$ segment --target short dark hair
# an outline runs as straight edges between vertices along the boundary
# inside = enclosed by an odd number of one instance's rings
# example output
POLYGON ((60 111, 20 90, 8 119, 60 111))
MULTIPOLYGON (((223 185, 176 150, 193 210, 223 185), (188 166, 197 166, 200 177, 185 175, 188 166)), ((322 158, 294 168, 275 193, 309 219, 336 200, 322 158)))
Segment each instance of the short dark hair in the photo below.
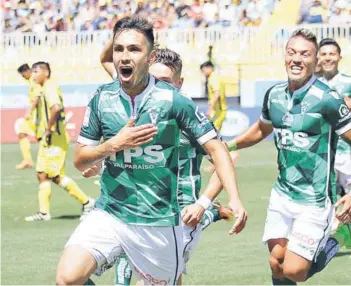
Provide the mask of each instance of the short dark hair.
POLYGON ((150 43, 151 48, 153 48, 155 42, 153 30, 153 26, 150 22, 145 19, 140 17, 135 16, 133 17, 127 17, 123 18, 116 23, 113 30, 113 38, 115 38, 116 34, 117 34, 124 30, 135 30, 145 35, 145 36, 148 40, 150 43))
POLYGON ((26 63, 24 64, 22 64, 22 65, 18 67, 17 72, 23 74, 21 73, 28 71, 26 70, 30 70, 30 68, 28 64, 26 63))
POLYGON ((288 42, 293 38, 296 37, 302 37, 307 40, 313 43, 316 49, 316 55, 318 52, 318 44, 317 39, 314 33, 311 31, 305 28, 300 28, 296 30, 292 33, 292 34, 288 42))
POLYGON ((200 69, 207 67, 211 67, 214 68, 214 66, 212 62, 211 61, 207 61, 205 62, 200 65, 200 69))
POLYGON ((159 48, 155 49, 155 57, 152 63, 160 63, 168 67, 180 75, 182 71, 182 62, 181 58, 179 54, 167 48, 159 48))
POLYGON ((49 73, 49 78, 51 74, 51 69, 49 63, 41 61, 38 62, 34 63, 32 66, 33 69, 37 67, 39 67, 43 69, 47 69, 49 73))
POLYGON ((337 49, 340 56, 341 53, 341 49, 338 43, 333 39, 329 38, 324 38, 326 39, 322 39, 319 44, 319 49, 324 46, 329 45, 334 45, 337 49))

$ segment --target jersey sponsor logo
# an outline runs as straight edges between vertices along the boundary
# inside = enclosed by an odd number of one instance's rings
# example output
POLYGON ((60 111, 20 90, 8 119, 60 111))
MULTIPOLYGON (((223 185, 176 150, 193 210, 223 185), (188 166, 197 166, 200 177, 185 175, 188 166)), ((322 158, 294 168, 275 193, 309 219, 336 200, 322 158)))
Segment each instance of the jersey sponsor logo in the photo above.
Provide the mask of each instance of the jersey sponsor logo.
POLYGON ((195 114, 196 118, 199 120, 200 124, 199 123, 198 127, 201 128, 210 122, 206 115, 205 116, 204 112, 200 111, 199 107, 196 107, 195 114))
POLYGON ((151 275, 143 272, 135 266, 136 267, 134 267, 137 273, 144 279, 149 280, 147 281, 151 282, 151 285, 168 285, 168 281, 160 279, 155 278, 151 275))
POLYGON ((118 164, 116 165, 122 168, 141 169, 152 169, 156 166, 152 165, 160 162, 164 159, 164 155, 162 151, 163 149, 161 145, 150 145, 144 148, 140 147, 138 147, 125 150, 124 151, 124 164, 118 164), (137 158, 141 157, 142 155, 145 162, 145 164, 132 164, 132 158, 137 158))
POLYGON ((280 99, 271 99, 272 104, 273 103, 277 103, 283 105, 284 104, 284 100, 280 99))
POLYGON ((296 238, 298 240, 302 242, 311 246, 317 244, 317 240, 316 240, 313 238, 307 235, 303 234, 299 232, 293 231, 292 234, 292 236, 296 238))
POLYGON ((345 104, 342 104, 341 106, 340 104, 339 113, 341 117, 345 117, 350 112, 348 108, 345 104))
POLYGON ((275 132, 278 140, 278 148, 292 151, 296 152, 300 152, 301 150, 297 148, 293 148, 295 146, 301 148, 307 147, 309 145, 308 134, 307 134, 303 132, 293 132, 289 130, 285 129, 275 129, 275 132), (292 143, 294 146, 290 146, 292 143))

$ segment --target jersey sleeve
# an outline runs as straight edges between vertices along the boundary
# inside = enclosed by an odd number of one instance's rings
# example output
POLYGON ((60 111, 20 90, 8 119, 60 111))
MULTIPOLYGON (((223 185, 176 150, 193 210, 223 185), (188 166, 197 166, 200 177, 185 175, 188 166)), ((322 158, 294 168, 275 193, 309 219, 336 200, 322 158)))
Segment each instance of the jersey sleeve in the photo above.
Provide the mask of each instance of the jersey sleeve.
POLYGON ((263 105, 261 114, 260 119, 263 123, 270 124, 271 124, 271 119, 269 113, 269 99, 270 93, 273 88, 272 86, 266 93, 264 97, 263 105))
POLYGON ((98 90, 91 100, 86 108, 82 126, 81 129, 80 134, 77 140, 78 143, 90 146, 95 146, 99 144, 102 134, 98 107, 99 105, 99 92, 98 90))
POLYGON ((60 105, 58 106, 63 107, 61 103, 59 94, 58 93, 59 87, 55 84, 49 84, 46 90, 46 98, 49 108, 51 108, 55 105, 60 105))
POLYGON ((214 138, 217 138, 217 133, 212 124, 203 112, 200 111, 199 108, 192 100, 178 94, 175 94, 173 100, 173 110, 175 118, 180 128, 192 137, 195 138, 199 145, 203 145, 208 141, 214 138))
POLYGON ((338 93, 333 90, 328 92, 327 97, 323 105, 323 115, 325 118, 331 125, 333 129, 339 136, 351 129, 351 113, 348 108, 344 100, 340 98, 338 93))
POLYGON ((212 90, 215 91, 220 91, 221 88, 220 75, 215 73, 215 74, 212 75, 209 79, 209 83, 208 83, 212 90))

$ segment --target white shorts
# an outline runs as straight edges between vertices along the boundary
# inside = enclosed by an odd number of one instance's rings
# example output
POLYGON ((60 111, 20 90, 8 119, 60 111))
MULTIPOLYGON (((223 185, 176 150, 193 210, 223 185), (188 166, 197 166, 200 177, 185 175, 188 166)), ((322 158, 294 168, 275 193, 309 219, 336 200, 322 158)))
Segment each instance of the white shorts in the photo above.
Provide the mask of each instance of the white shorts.
MULTIPOLYGON (((335 169, 337 178, 337 183, 342 186, 346 194, 350 193, 351 191, 351 174, 346 174, 342 172, 335 169)), ((351 169, 351 166, 350 167, 351 169)))
POLYGON ((200 240, 201 235, 202 231, 202 224, 198 223, 196 227, 190 227, 183 224, 183 222, 182 221, 183 231, 183 241, 184 245, 183 256, 183 266, 184 266, 182 270, 183 273, 186 273, 186 263, 188 262, 200 240))
POLYGON ((287 248, 291 251, 301 256, 310 261, 314 261, 318 254, 325 246, 330 234, 334 212, 334 207, 328 198, 326 208, 320 208, 298 204, 292 201, 285 195, 272 190, 268 209, 263 238, 263 242, 266 242, 271 239, 285 238, 289 240, 287 248))
POLYGON ((123 223, 105 211, 94 209, 78 226, 65 246, 78 245, 85 248, 95 259, 97 263, 97 267, 94 274, 100 275, 109 268, 112 267, 122 253, 126 253, 134 274, 147 285, 175 285, 183 268, 182 252, 183 248, 182 231, 181 225, 173 227, 157 227, 151 226, 129 225, 123 223))

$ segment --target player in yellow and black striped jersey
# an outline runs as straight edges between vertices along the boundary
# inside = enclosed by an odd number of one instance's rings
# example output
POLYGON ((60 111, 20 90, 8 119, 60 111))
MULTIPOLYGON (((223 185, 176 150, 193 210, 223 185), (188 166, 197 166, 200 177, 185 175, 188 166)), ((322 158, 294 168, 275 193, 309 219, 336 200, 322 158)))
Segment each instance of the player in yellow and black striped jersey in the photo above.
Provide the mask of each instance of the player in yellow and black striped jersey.
POLYGON ((93 209, 94 204, 94 200, 87 197, 72 179, 65 175, 65 164, 67 153, 69 146, 69 138, 65 124, 65 116, 61 88, 50 78, 51 72, 49 64, 45 62, 38 62, 32 65, 32 76, 35 82, 41 86, 41 91, 39 96, 38 111, 39 124, 38 129, 39 147, 36 168, 37 175, 40 184, 39 189, 39 212, 31 216, 25 218, 26 221, 30 221, 51 220, 50 212, 51 180, 59 186, 65 189, 68 193, 79 201, 83 207, 82 219, 89 211, 93 209))
POLYGON ((35 83, 31 77, 32 71, 28 64, 22 64, 17 70, 28 83, 29 85, 29 107, 26 112, 25 116, 17 119, 15 123, 15 131, 18 136, 20 148, 22 155, 23 159, 17 166, 16 164, 16 169, 19 170, 31 167, 33 164, 31 153, 31 149, 30 142, 28 136, 36 137, 37 119, 38 114, 37 111, 38 100, 37 96, 40 89, 40 86, 35 83))
POLYGON ((214 69, 214 65, 209 61, 202 64, 200 68, 207 80, 208 100, 209 107, 207 112, 209 117, 211 118, 216 129, 217 129, 219 132, 226 117, 228 107, 227 106, 225 95, 225 84, 221 78, 220 74, 214 69))

